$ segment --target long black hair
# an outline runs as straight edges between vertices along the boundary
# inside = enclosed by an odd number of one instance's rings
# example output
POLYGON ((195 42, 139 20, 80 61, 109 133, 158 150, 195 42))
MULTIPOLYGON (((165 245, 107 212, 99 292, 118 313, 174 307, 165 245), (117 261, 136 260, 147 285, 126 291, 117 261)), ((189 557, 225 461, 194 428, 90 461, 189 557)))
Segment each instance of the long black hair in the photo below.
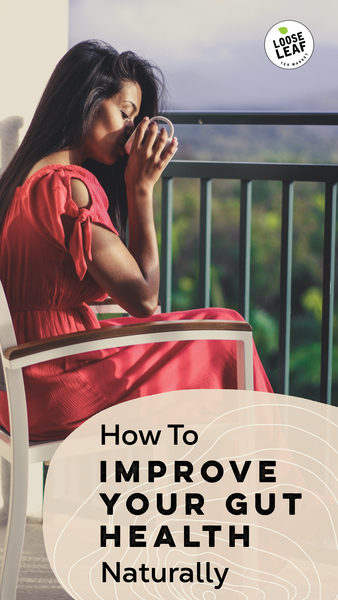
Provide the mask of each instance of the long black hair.
MULTIPOLYGON (((69 50, 57 65, 46 87, 27 132, 19 148, 0 179, 0 227, 16 190, 22 184, 30 171, 39 160, 57 151, 78 146, 86 139, 102 101, 119 93, 125 81, 135 81, 140 85, 142 92, 140 112, 135 122, 135 126, 145 116, 153 116, 158 114, 159 108, 158 104, 164 93, 163 77, 161 71, 150 63, 129 51, 120 54, 109 44, 96 40, 90 40, 79 43, 69 50)), ((127 217, 127 205, 124 181, 124 173, 127 157, 121 157, 113 166, 106 166, 89 159, 82 165, 95 174, 107 193, 109 201, 109 212, 115 226, 124 240, 127 217)))

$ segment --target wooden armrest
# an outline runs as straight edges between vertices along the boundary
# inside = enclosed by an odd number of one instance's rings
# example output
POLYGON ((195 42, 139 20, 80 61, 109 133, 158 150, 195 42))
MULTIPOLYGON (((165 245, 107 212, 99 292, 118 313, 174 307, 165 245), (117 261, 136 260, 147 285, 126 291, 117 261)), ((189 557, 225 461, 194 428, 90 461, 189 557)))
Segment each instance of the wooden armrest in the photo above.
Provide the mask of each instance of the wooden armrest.
MULTIPOLYGON (((107 296, 107 298, 105 300, 101 301, 97 301, 87 302, 88 306, 93 306, 100 305, 104 306, 105 305, 114 305, 116 304, 114 300, 109 296, 107 296)), ((158 305, 161 305, 161 303, 159 299, 158 301, 158 305)), ((115 305, 118 306, 120 305, 115 305)), ((124 310, 123 308, 122 310, 124 310)))
MULTIPOLYGON (((108 314, 121 315, 128 315, 128 312, 119 305, 115 303, 115 302, 112 298, 108 296, 105 300, 101 301, 93 301, 86 304, 91 308, 96 315, 108 314)), ((159 299, 157 308, 154 314, 161 314, 161 303, 159 299)))
POLYGON ((88 306, 93 306, 100 305, 104 306, 105 305, 114 305, 115 303, 115 302, 109 295, 107 298, 102 301, 97 301, 87 302, 88 306))
POLYGON ((116 326, 84 331, 47 338, 34 342, 29 342, 13 347, 7 348, 4 352, 4 357, 10 361, 46 351, 70 346, 82 343, 132 336, 180 331, 201 331, 205 330, 214 331, 228 331, 251 332, 253 328, 247 323, 242 321, 196 320, 181 320, 179 321, 156 321, 145 323, 116 326))

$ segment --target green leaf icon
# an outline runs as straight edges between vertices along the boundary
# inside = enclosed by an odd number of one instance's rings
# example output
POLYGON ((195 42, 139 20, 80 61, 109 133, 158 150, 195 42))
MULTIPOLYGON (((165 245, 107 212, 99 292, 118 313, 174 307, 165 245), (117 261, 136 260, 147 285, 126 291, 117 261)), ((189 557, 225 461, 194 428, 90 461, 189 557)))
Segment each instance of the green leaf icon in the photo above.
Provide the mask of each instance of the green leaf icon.
POLYGON ((286 34, 288 31, 289 30, 285 27, 280 27, 279 30, 281 34, 286 34))

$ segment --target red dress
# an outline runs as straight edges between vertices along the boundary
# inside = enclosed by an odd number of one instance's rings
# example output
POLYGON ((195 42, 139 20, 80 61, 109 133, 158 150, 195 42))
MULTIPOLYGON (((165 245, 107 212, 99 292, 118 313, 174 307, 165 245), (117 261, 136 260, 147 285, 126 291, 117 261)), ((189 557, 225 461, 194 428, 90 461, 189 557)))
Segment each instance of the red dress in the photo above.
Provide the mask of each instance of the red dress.
MULTIPOLYGON (((5 219, 0 240, 0 278, 3 283, 13 318, 18 344, 46 337, 122 323, 134 323, 142 320, 131 317, 99 321, 86 303, 95 300, 103 300, 107 295, 86 271, 84 247, 90 258, 91 240, 91 222, 98 223, 117 233, 107 213, 108 200, 98 181, 90 172, 78 166, 49 165, 36 172, 17 190, 5 219), (71 178, 77 178, 86 183, 92 202, 89 209, 79 209, 71 198, 71 178), (75 226, 67 248, 61 217, 64 213, 75 219, 75 226)), ((54 360, 25 368, 24 375, 27 396, 30 437, 34 440, 63 438, 92 415, 114 404, 138 397, 176 389, 213 388, 236 389, 236 351, 234 342, 199 341, 153 344, 111 349, 54 360)), ((210 319, 243 320, 234 310, 218 309, 199 309, 153 316, 145 320, 210 319)), ((258 356, 254 348, 254 374, 255 390, 272 391, 258 356)), ((6 395, 0 391, 0 422, 8 431, 9 425, 6 395)))

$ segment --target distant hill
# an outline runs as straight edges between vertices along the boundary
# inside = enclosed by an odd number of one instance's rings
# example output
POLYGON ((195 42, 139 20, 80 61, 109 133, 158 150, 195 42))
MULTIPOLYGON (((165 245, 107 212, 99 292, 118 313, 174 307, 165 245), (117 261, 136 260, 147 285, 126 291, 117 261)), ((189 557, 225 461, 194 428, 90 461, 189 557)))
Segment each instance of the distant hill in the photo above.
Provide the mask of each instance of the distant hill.
POLYGON ((175 131, 179 141, 179 150, 174 158, 181 159, 242 161, 271 162, 301 162, 338 164, 338 127, 252 126, 241 125, 237 126, 212 126, 200 125, 192 126, 187 125, 183 126, 176 126, 175 131))

